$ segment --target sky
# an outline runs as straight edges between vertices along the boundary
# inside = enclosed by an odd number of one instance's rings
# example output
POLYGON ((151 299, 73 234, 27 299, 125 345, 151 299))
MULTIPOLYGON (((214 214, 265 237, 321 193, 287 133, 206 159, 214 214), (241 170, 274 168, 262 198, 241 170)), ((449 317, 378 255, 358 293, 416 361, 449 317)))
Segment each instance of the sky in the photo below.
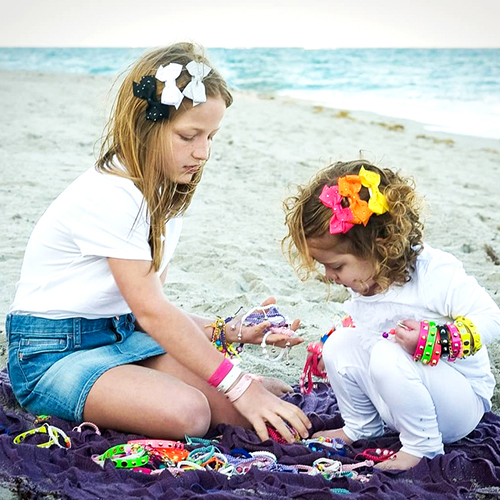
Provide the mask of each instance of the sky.
POLYGON ((155 47, 183 40, 192 40, 209 47, 294 47, 315 48, 424 47, 447 48, 468 47, 481 48, 500 47, 500 0, 197 0, 0 0, 0 47, 155 47))

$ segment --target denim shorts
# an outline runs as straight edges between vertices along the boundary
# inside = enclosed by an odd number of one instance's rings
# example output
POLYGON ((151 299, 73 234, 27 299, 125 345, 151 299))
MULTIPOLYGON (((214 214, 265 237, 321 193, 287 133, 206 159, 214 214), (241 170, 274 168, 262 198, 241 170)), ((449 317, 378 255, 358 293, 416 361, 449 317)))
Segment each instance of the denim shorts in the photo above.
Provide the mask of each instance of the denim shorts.
POLYGON ((58 417, 73 422, 81 422, 86 399, 95 381, 105 372, 114 367, 139 361, 154 356, 164 354, 164 349, 151 337, 145 333, 135 330, 135 319, 131 313, 117 317, 91 320, 82 318, 76 318, 55 320, 25 315, 8 315, 6 319, 6 329, 8 344, 8 371, 14 394, 21 406, 36 415, 44 414, 58 417))

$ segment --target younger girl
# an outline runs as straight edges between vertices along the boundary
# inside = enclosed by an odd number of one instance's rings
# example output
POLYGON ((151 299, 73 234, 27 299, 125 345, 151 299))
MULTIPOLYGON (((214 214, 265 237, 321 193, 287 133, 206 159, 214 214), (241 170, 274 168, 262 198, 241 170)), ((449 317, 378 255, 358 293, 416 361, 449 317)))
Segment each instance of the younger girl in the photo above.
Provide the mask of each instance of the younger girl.
POLYGON ((323 349, 323 359, 328 377, 337 398, 344 424, 343 428, 317 433, 322 436, 341 437, 347 442, 383 435, 385 425, 399 432, 402 447, 393 460, 381 463, 381 468, 406 469, 413 467, 424 457, 430 458, 443 453, 443 444, 457 441, 472 431, 490 407, 495 383, 485 345, 500 335, 500 309, 474 278, 467 276, 461 263, 453 256, 423 243, 420 216, 420 201, 409 180, 388 169, 381 169, 364 161, 337 163, 319 172, 308 185, 300 187, 297 195, 286 200, 286 221, 289 232, 284 242, 293 266, 307 277, 319 264, 324 267, 324 278, 349 288, 351 297, 344 307, 353 320, 354 328, 339 328, 328 338, 323 349))
POLYGON ((180 236, 182 216, 189 206, 222 119, 232 99, 225 82, 196 46, 182 43, 148 53, 136 62, 120 87, 98 164, 79 177, 54 201, 36 225, 27 247, 20 278, 6 323, 9 348, 8 368, 13 390, 21 405, 36 414, 47 414, 75 421, 90 421, 100 426, 165 439, 181 439, 184 435, 201 436, 218 423, 253 426, 262 440, 268 438, 267 425, 271 425, 287 439, 294 440, 287 423, 307 438, 309 421, 297 407, 279 399, 255 379, 245 375, 220 352, 229 341, 260 343, 265 332, 269 342, 283 347, 301 342, 282 333, 268 333, 269 322, 254 326, 237 325, 238 318, 209 319, 190 316, 170 304, 163 292, 166 270, 180 236))

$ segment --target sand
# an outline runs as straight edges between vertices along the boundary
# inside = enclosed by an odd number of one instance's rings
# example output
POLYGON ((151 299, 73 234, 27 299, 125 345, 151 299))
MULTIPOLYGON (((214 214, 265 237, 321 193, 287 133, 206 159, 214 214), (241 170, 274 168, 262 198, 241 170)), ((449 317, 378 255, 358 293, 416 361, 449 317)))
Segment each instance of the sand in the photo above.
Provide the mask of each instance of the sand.
MULTIPOLYGON (((280 242, 285 233, 282 199, 293 191, 293 184, 306 182, 318 169, 333 161, 363 157, 382 166, 398 169, 415 177, 419 189, 426 197, 429 207, 426 219, 426 242, 455 254, 500 305, 500 198, 498 194, 500 170, 500 141, 430 132, 417 123, 365 113, 331 109, 304 102, 267 95, 235 93, 235 104, 228 111, 200 185, 186 217, 180 244, 170 265, 165 291, 170 300, 184 310, 213 317, 230 315, 241 306, 247 309, 274 295, 281 310, 291 318, 301 318, 304 344, 292 350, 289 363, 270 363, 262 358, 259 346, 245 347, 243 364, 247 370, 281 377, 291 384, 297 383, 306 358, 305 346, 330 328, 334 315, 342 313, 342 303, 348 296, 343 288, 334 286, 330 291, 319 281, 301 283, 281 253, 280 242)), ((26 243, 34 224, 51 201, 77 176, 93 165, 110 103, 112 77, 10 72, 0 72, 0 98, 2 113, 0 128, 0 205, 1 211, 0 286, 0 367, 5 365, 5 314, 14 294, 26 243)), ((500 381, 500 344, 494 343, 489 348, 496 377, 500 381)), ((497 390, 494 397, 494 410, 500 411, 500 394, 497 390)))

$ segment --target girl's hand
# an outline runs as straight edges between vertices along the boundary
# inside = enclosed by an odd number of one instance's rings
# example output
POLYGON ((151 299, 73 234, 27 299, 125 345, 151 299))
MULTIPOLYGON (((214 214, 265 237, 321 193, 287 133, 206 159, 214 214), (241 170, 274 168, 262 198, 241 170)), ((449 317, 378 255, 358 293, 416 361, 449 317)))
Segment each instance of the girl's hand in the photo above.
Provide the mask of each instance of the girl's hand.
POLYGON ((395 336, 394 334, 395 342, 397 343, 410 354, 413 355, 416 349, 420 332, 420 322, 413 320, 409 319, 398 322, 405 326, 397 325, 395 329, 395 336))
POLYGON ((287 427, 285 422, 298 431, 301 437, 305 439, 309 437, 309 431, 311 424, 309 420, 299 407, 290 403, 284 401, 275 396, 265 389, 261 383, 253 380, 248 389, 233 403, 238 412, 248 420, 262 441, 267 440, 269 436, 266 426, 270 425, 276 429, 281 435, 285 439, 290 443, 295 442, 295 438, 287 427))
MULTIPOLYGON (((271 322, 266 321, 256 325, 248 326, 241 325, 241 319, 244 315, 240 315, 229 322, 226 327, 226 336, 230 342, 240 342, 237 337, 241 327, 241 343, 257 344, 261 343, 264 335, 272 326, 271 322)), ((278 328, 266 338, 266 345, 274 345, 283 348, 287 346, 293 347, 305 341, 300 337, 294 334, 300 325, 300 319, 295 319, 291 324, 289 329, 278 328)), ((260 306, 267 306, 276 302, 275 297, 270 297, 263 302, 260 306)))

